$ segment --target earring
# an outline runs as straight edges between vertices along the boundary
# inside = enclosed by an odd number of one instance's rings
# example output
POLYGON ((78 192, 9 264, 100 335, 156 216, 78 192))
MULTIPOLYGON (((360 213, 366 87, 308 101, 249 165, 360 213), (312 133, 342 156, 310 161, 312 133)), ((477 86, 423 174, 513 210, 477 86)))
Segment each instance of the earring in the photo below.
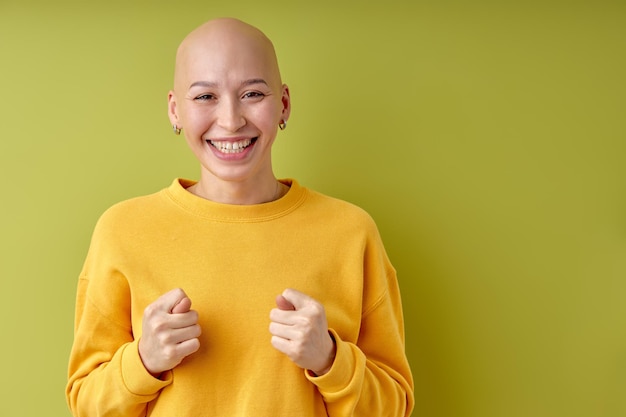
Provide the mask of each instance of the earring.
POLYGON ((175 124, 172 125, 173 131, 176 135, 180 135, 182 128, 180 128, 175 124))
POLYGON ((287 122, 283 119, 282 118, 279 124, 280 125, 278 125, 281 130, 285 130, 286 126, 287 126, 287 122))

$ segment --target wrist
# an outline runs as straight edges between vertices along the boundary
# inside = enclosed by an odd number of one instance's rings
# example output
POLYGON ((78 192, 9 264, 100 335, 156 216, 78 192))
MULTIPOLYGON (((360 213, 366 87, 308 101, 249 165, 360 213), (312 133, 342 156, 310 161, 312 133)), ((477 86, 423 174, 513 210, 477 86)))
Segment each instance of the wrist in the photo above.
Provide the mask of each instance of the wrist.
POLYGON ((146 356, 142 351, 142 340, 140 337, 138 344, 138 351, 139 357, 146 371, 150 374, 155 378, 160 379, 161 374, 162 376, 163 371, 158 371, 151 367, 147 360, 146 356))
POLYGON ((336 353, 336 342, 332 334, 333 333, 328 332, 329 336, 330 348, 330 352, 325 363, 326 366, 320 370, 309 370, 313 375, 318 377, 327 374, 331 369, 333 365, 335 359, 336 353))

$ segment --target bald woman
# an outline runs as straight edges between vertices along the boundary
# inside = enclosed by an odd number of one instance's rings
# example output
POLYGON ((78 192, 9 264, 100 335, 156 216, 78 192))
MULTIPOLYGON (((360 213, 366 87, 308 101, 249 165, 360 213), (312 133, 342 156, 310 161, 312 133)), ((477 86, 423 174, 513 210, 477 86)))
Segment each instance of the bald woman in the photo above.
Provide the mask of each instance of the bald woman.
POLYGON ((395 271, 387 257, 374 222, 362 209, 303 187, 294 179, 276 179, 272 168, 271 149, 279 129, 285 129, 291 110, 289 88, 282 82, 273 45, 260 30, 235 19, 215 19, 197 28, 184 39, 177 52, 174 85, 168 96, 168 115, 175 133, 182 134, 201 167, 198 181, 175 179, 171 185, 157 193, 122 202, 110 208, 99 218, 78 284, 74 342, 69 363, 68 402, 74 416, 230 416, 409 416, 413 406, 413 382, 405 354, 402 309, 395 271))

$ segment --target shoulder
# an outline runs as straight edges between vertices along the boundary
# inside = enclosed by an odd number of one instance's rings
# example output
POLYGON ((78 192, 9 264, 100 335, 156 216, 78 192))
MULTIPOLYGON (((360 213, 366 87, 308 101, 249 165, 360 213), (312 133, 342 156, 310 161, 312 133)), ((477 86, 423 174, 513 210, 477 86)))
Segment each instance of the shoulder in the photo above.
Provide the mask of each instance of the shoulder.
POLYGON ((356 204, 309 189, 307 189, 308 195, 306 203, 307 209, 313 211, 315 216, 322 218, 326 221, 337 222, 353 228, 357 228, 367 232, 373 232, 377 233, 377 228, 374 220, 370 214, 364 209, 356 204))
POLYGON ((307 188, 309 200, 313 203, 317 205, 342 211, 352 215, 369 217, 369 214, 361 207, 355 204, 339 198, 333 197, 315 190, 307 188))
POLYGON ((105 239, 123 235, 134 234, 138 230, 145 228, 146 224, 154 223, 155 216, 162 216, 164 210, 167 205, 163 190, 151 194, 135 197, 115 203, 101 214, 96 224, 94 231, 94 237, 105 238, 105 239))
POLYGON ((131 220, 141 215, 144 215, 152 211, 160 205, 163 199, 160 196, 161 192, 151 194, 132 198, 116 203, 103 212, 99 220, 99 223, 116 223, 131 220))

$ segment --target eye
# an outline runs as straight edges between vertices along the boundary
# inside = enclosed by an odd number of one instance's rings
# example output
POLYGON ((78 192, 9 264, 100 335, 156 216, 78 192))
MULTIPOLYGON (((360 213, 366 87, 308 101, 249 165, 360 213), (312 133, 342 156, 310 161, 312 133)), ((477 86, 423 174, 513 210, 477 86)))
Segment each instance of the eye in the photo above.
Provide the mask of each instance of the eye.
POLYGON ((243 94, 242 98, 251 98, 249 99, 261 98, 265 96, 263 93, 256 91, 251 91, 243 94))
POLYGON ((206 101, 211 100, 215 98, 215 96, 211 94, 201 94, 203 95, 196 96, 194 99, 194 100, 199 101, 206 101))

